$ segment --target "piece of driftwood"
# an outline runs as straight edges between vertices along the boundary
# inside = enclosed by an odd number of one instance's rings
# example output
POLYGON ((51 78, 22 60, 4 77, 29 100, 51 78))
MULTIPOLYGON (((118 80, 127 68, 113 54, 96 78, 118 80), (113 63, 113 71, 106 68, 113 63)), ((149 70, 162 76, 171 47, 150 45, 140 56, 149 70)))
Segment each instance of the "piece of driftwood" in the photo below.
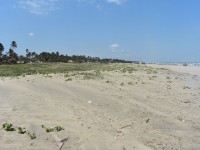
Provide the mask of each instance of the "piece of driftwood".
POLYGON ((65 143, 66 142, 68 141, 69 137, 68 137, 64 139, 63 139, 60 141, 61 145, 57 145, 59 146, 59 149, 57 150, 61 150, 63 146, 65 143))
POLYGON ((122 127, 119 129, 123 129, 131 126, 133 125, 127 125, 122 127))

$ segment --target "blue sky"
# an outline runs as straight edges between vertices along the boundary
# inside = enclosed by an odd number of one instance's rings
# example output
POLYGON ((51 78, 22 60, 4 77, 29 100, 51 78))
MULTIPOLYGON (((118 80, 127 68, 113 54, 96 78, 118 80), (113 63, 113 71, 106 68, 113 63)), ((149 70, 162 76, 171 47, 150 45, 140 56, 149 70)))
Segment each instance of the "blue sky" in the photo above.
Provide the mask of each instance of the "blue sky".
POLYGON ((71 55, 75 54, 95 56, 103 58, 117 58, 131 60, 141 60, 149 62, 173 62, 200 61, 200 1, 198 0, 1 0, 0 11, 0 41, 8 51, 10 42, 14 40, 18 43, 17 53, 24 54, 27 48, 31 51, 35 51, 38 53, 42 51, 58 51, 61 53, 71 55))

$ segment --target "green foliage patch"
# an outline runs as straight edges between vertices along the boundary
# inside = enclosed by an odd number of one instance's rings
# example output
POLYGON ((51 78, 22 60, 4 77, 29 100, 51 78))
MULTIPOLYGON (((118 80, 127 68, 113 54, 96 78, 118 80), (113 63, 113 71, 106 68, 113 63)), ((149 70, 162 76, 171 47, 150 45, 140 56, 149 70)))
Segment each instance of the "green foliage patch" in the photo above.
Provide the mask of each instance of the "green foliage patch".
POLYGON ((36 139, 36 134, 34 133, 27 132, 27 135, 32 139, 36 139))
POLYGON ((16 131, 16 130, 11 123, 4 123, 2 126, 5 131, 16 131))
POLYGON ((25 134, 26 133, 26 129, 21 127, 18 127, 18 133, 21 134, 25 134))
POLYGON ((64 130, 64 128, 60 126, 52 127, 46 127, 43 125, 42 124, 42 128, 44 128, 46 132, 54 132, 54 131, 58 132, 62 130, 64 130))
POLYGON ((34 64, 24 64, 6 65, 0 65, 0 77, 12 77, 21 76, 25 77, 27 75, 40 74, 44 75, 60 73, 66 73, 74 71, 86 71, 97 70, 100 68, 101 68, 107 64, 97 63, 36 63, 34 64))

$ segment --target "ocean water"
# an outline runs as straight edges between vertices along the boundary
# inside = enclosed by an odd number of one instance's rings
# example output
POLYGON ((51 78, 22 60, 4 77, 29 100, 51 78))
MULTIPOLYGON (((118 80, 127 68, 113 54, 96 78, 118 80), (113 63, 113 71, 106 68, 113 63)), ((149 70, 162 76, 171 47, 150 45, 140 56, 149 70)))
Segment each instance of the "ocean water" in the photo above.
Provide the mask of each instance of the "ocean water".
POLYGON ((157 64, 164 65, 169 65, 182 66, 185 64, 187 64, 187 66, 200 66, 200 62, 162 62, 164 63, 159 63, 157 64))

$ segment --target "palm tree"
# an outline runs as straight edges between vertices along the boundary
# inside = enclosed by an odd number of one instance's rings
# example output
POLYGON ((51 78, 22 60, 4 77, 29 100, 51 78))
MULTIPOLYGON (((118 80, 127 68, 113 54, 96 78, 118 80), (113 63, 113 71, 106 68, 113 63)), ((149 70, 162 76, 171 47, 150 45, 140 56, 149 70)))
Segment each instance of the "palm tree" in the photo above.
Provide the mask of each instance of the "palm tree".
POLYGON ((26 48, 26 62, 30 62, 31 60, 31 53, 28 48, 27 50, 26 48))
POLYGON ((7 51, 7 56, 11 58, 12 58, 14 51, 14 50, 10 48, 8 52, 7 51))
POLYGON ((11 46, 8 52, 7 53, 8 59, 8 63, 14 64, 12 63, 17 63, 18 59, 18 57, 17 53, 14 52, 14 49, 17 48, 17 43, 14 41, 12 41, 10 45, 11 46))
POLYGON ((36 61, 36 52, 31 52, 31 61, 34 62, 36 61))
POLYGON ((4 50, 4 47, 2 43, 0 43, 0 65, 2 63, 3 59, 2 58, 2 54, 4 50))
POLYGON ((28 48, 27 50, 26 48, 26 55, 29 51, 28 48))
POLYGON ((4 52, 4 47, 2 43, 0 43, 0 58, 2 55, 3 50, 4 52))
POLYGON ((9 58, 16 58, 16 54, 17 55, 14 51, 13 49, 9 49, 8 53, 7 54, 9 58))
POLYGON ((17 48, 17 43, 14 41, 12 41, 10 45, 11 47, 11 49, 13 49, 17 48))
POLYGON ((35 58, 36 52, 32 52, 31 55, 32 58, 35 58))

